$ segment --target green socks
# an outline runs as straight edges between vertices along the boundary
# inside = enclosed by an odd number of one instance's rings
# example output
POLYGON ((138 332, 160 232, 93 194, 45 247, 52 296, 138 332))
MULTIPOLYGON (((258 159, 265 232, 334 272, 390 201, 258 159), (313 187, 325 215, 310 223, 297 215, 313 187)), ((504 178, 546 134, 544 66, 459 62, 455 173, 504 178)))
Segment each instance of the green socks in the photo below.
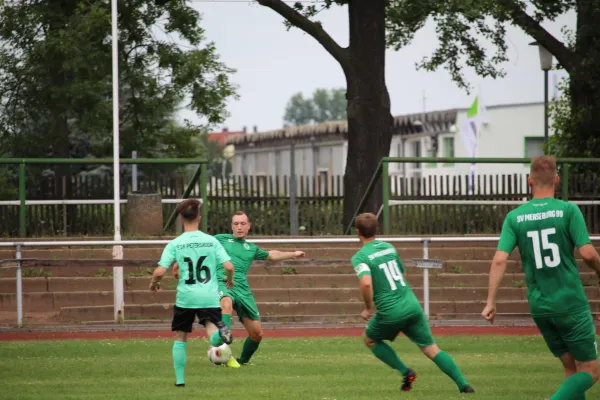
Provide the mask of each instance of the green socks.
POLYGON ((228 328, 229 329, 231 329, 231 315, 227 314, 222 314, 222 317, 223 323, 224 321, 228 328))
POLYGON ((184 384, 184 370, 186 362, 186 342, 175 341, 173 345, 172 353, 173 359, 176 378, 176 384, 184 384))
POLYGON ((258 349, 260 342, 256 342, 254 341, 248 336, 244 342, 241 356, 240 357, 240 363, 244 364, 249 362, 250 359, 257 349, 258 349))
POLYGON ((220 336, 219 330, 217 328, 210 337, 210 342, 212 346, 217 347, 218 347, 224 344, 224 343, 220 336))
POLYGON ((374 346, 371 349, 372 352, 376 357, 387 365, 404 375, 408 369, 404 363, 400 359, 394 349, 387 344, 383 342, 376 342, 374 346))
POLYGON ((550 397, 550 400, 583 399, 585 398, 585 392, 593 386, 593 377, 587 372, 579 372, 566 379, 556 392, 550 397))
POLYGON ((436 365, 458 385, 459 391, 469 384, 468 383, 453 360, 448 354, 443 351, 440 351, 433 360, 436 365))

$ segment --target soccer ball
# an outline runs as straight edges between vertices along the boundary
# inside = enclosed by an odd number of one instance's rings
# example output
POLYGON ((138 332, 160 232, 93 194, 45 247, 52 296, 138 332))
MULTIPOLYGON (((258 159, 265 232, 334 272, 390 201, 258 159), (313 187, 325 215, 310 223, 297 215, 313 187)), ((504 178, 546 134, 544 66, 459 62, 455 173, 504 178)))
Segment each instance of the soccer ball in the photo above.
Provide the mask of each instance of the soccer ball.
POLYGON ((228 362, 232 356, 232 352, 230 348, 226 343, 218 347, 210 347, 208 350, 208 358, 213 364, 218 365, 222 365, 228 362))

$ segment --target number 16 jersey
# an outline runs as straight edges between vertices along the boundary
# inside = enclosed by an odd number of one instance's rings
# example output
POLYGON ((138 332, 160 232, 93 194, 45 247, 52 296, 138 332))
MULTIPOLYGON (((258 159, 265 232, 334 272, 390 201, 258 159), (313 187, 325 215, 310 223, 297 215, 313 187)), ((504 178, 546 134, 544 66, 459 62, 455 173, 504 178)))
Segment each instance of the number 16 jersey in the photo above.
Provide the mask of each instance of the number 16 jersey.
POLYGON ((404 277, 404 267, 393 245, 384 241, 375 240, 365 244, 352 258, 351 262, 359 279, 365 275, 370 275, 372 280, 373 299, 379 318, 383 321, 395 322, 398 317, 406 317, 423 312, 420 304, 404 277))
POLYGON ((230 257, 217 239, 200 231, 185 232, 169 242, 165 247, 158 265, 169 269, 176 260, 180 270, 180 278, 177 286, 176 307, 196 309, 203 308, 219 308, 217 265, 230 261, 230 257))
POLYGON ((574 247, 578 248, 591 242, 582 213, 577 205, 549 197, 534 199, 510 212, 504 222, 498 246, 498 250, 510 253, 518 246, 528 288, 528 300, 532 317, 559 316, 589 309, 589 304, 583 287, 574 253, 574 247))

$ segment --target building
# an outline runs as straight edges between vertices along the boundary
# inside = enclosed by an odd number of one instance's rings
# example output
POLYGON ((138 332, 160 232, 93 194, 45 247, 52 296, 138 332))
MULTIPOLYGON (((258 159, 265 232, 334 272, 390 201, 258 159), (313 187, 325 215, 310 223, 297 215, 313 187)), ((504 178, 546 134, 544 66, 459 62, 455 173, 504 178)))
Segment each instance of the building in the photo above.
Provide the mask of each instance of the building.
MULTIPOLYGON (((291 150, 294 149, 294 173, 299 176, 317 176, 323 181, 329 181, 331 176, 343 175, 345 170, 347 147, 347 121, 339 121, 298 127, 290 127, 272 131, 236 136, 227 139, 227 143, 235 146, 235 175, 288 177, 291 172, 291 150)), ((531 157, 542 154, 544 119, 544 103, 486 106, 486 120, 480 132, 476 157, 493 158, 516 158, 531 157)), ((397 116, 394 119, 394 132, 390 153, 390 157, 468 157, 467 149, 462 140, 460 129, 466 119, 467 109, 453 109, 448 110, 397 116)), ((467 164, 452 164, 396 163, 389 166, 390 175, 406 177, 427 177, 433 175, 468 175, 471 166, 467 164)), ((478 164, 476 174, 524 174, 528 172, 528 166, 523 164, 478 164)))

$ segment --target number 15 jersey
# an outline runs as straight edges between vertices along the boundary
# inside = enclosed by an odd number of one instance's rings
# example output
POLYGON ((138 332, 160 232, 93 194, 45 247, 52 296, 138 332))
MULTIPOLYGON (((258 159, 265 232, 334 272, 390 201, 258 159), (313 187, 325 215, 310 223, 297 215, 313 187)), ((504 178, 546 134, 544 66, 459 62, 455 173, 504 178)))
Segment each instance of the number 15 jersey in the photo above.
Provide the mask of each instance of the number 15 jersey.
POLYGON ((375 240, 365 244, 352 258, 352 264, 359 279, 365 275, 370 275, 372 280, 373 299, 378 316, 383 320, 393 321, 400 316, 406 317, 423 311, 420 304, 404 277, 404 267, 393 245, 384 241, 375 240))
POLYGON ((158 265, 168 269, 176 261, 180 269, 180 278, 177 286, 176 307, 197 309, 202 308, 220 308, 220 303, 218 293, 217 265, 230 261, 230 257, 217 239, 200 231, 184 232, 184 233, 169 242, 165 247, 158 265))
POLYGON ((498 246, 498 250, 510 253, 518 246, 528 288, 528 299, 532 317, 559 316, 589 309, 589 304, 583 287, 574 253, 574 247, 578 248, 591 242, 582 213, 577 205, 549 197, 532 200, 509 213, 504 222, 498 246))

